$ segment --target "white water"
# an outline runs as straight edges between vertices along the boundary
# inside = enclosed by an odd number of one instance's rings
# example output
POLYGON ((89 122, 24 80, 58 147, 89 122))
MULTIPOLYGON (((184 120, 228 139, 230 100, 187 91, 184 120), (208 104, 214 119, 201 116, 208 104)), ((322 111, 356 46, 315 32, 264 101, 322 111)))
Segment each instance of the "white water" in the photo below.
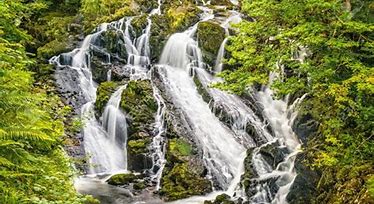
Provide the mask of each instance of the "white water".
MULTIPOLYGON (((243 170, 242 166, 245 155, 245 149, 241 144, 236 141, 234 132, 233 132, 220 122, 218 118, 212 113, 209 106, 202 98, 197 91, 195 84, 189 73, 191 67, 196 66, 200 67, 202 64, 201 52, 197 45, 197 42, 192 38, 196 30, 196 25, 183 33, 177 33, 172 35, 169 39, 165 47, 161 57, 160 64, 163 65, 160 71, 165 85, 167 86, 167 90, 172 96, 174 105, 180 108, 183 113, 187 116, 196 139, 195 140, 203 150, 204 161, 210 175, 219 185, 222 189, 229 190, 236 189, 238 183, 240 179, 236 179, 242 174, 243 170)), ((196 198, 200 202, 208 197, 195 197, 190 199, 179 201, 181 203, 186 203, 193 202, 196 198)))
POLYGON ((165 103, 158 89, 154 86, 153 87, 154 98, 157 100, 158 108, 157 113, 155 119, 155 135, 153 138, 151 145, 153 165, 152 170, 156 169, 154 168, 158 168, 158 169, 154 174, 151 179, 155 182, 156 182, 156 190, 159 190, 160 188, 162 173, 166 163, 165 155, 166 149, 166 143, 165 138, 163 134, 166 132, 165 125, 165 117, 164 119, 165 113, 165 103))
POLYGON ((127 170, 127 150, 126 146, 127 142, 127 126, 126 117, 120 108, 121 95, 124 89, 126 89, 126 85, 122 85, 117 91, 113 93, 106 106, 102 117, 103 119, 102 124, 108 135, 108 138, 111 144, 111 145, 106 148, 117 148, 121 150, 121 151, 114 155, 111 155, 115 161, 117 161, 119 165, 119 170, 127 170))
MULTIPOLYGON (((221 43, 215 63, 214 72, 217 73, 221 72, 223 67, 223 61, 225 54, 225 47, 229 38, 226 37, 222 43, 221 43)), ((241 22, 242 20, 241 16, 240 18, 240 13, 239 13, 235 11, 231 11, 231 15, 220 25, 225 29, 226 36, 228 36, 229 36, 229 29, 231 25, 232 24, 236 24, 241 22)))
MULTIPOLYGON (((257 148, 254 152, 252 160, 255 170, 259 175, 258 181, 266 181, 270 179, 276 179, 275 183, 279 189, 275 193, 270 191, 268 184, 261 182, 256 186, 257 192, 254 196, 250 198, 251 203, 256 203, 263 202, 277 204, 286 204, 287 200, 286 198, 297 175, 294 168, 296 156, 300 149, 301 143, 292 129, 292 126, 297 115, 297 105, 303 100, 304 96, 297 100, 290 106, 286 105, 288 104, 287 98, 284 100, 278 100, 273 98, 274 92, 266 86, 261 91, 255 92, 253 97, 264 107, 263 115, 273 130, 274 134, 274 140, 257 148), (278 148, 286 148, 288 152, 283 161, 278 164, 274 170, 258 152, 261 148, 275 142, 279 143, 278 148)), ((273 73, 270 77, 272 82, 273 73)))
POLYGON ((225 53, 225 48, 228 38, 225 38, 220 47, 218 53, 215 63, 214 72, 217 73, 221 72, 223 67, 223 61, 225 53))

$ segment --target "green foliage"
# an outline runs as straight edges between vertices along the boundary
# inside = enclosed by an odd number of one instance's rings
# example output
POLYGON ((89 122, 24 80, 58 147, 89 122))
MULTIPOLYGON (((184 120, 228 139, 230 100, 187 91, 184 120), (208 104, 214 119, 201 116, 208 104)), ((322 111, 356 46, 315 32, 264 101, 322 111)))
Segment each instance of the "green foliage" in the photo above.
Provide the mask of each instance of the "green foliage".
POLYGON ((60 138, 63 134, 64 130, 62 119, 64 117, 58 97, 51 94, 47 95, 44 90, 34 86, 34 80, 28 68, 36 63, 27 56, 25 45, 32 38, 26 31, 21 28, 21 22, 29 19, 37 12, 47 7, 44 1, 39 1, 28 3, 29 1, 14 0, 10 1, 6 0, 0 2, 0 9, 2 13, 0 17, 0 134, 0 203, 83 203, 91 199, 76 194, 72 184, 73 173, 70 166, 70 162, 60 146, 60 138))
POLYGON ((227 62, 238 68, 233 71, 226 71, 220 75, 227 81, 217 86, 239 93, 245 93, 248 87, 254 84, 268 84, 268 74, 273 72, 280 74, 272 83, 272 87, 276 92, 278 97, 287 95, 300 96, 305 93, 309 94, 304 103, 302 112, 311 114, 319 123, 318 137, 309 142, 308 155, 313 161, 312 165, 316 168, 323 170, 339 169, 348 165, 356 165, 369 164, 373 167, 374 149, 373 130, 374 106, 374 77, 373 66, 374 46, 373 3, 369 1, 327 1, 323 0, 293 1, 260 0, 256 1, 243 1, 243 11, 255 19, 254 23, 245 21, 236 27, 239 29, 238 35, 230 39, 228 49, 232 57, 227 62), (307 54, 306 58, 297 56, 301 54, 307 54))

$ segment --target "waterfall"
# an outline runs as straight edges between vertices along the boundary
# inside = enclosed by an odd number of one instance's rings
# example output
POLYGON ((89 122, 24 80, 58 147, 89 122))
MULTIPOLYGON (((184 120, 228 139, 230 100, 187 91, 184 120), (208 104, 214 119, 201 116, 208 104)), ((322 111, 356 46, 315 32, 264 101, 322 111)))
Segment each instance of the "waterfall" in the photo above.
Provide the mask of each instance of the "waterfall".
POLYGON ((202 57, 196 41, 192 38, 196 30, 197 24, 183 33, 177 33, 172 35, 165 46, 161 57, 160 62, 162 68, 161 72, 164 83, 167 87, 167 91, 172 95, 175 106, 179 107, 189 120, 191 124, 195 138, 203 152, 205 164, 210 174, 218 183, 221 188, 227 190, 232 182, 236 181, 238 174, 240 178, 242 170, 240 167, 243 163, 245 153, 245 149, 241 144, 236 141, 234 133, 218 120, 218 119, 212 112, 208 104, 202 98, 197 91, 193 80, 189 74, 189 68, 195 66, 202 67, 202 57))
MULTIPOLYGON (((81 114, 85 125, 82 131, 84 138, 83 144, 87 155, 89 156, 90 167, 88 171, 90 173, 108 173, 126 169, 125 155, 123 157, 123 149, 113 138, 116 133, 114 132, 107 132, 96 119, 94 112, 94 103, 96 99, 96 85, 92 78, 90 62, 90 55, 89 53, 91 44, 94 44, 99 35, 107 30, 109 24, 103 24, 98 28, 96 33, 87 36, 84 40, 80 48, 64 55, 68 56, 72 59, 70 64, 61 64, 61 55, 52 58, 50 62, 66 69, 76 70, 78 73, 78 78, 79 94, 82 95, 86 102, 81 108, 81 114)), ((115 117, 116 120, 123 120, 120 115, 116 114, 113 116, 113 110, 109 111, 108 107, 107 116, 112 115, 111 119, 115 117)), ((115 100, 112 96, 111 101, 115 100)), ((112 127, 110 131, 114 131, 112 127)))
MULTIPOLYGON (((170 36, 163 50, 157 69, 161 81, 165 87, 166 95, 170 97, 172 104, 186 119, 191 130, 192 139, 201 151, 204 164, 208 171, 207 178, 214 183, 214 191, 210 194, 202 196, 196 196, 174 202, 177 203, 201 203, 205 200, 211 200, 221 193, 225 193, 236 198, 245 196, 239 186, 241 177, 244 172, 244 161, 248 147, 253 149, 251 162, 258 177, 251 179, 254 195, 247 200, 251 203, 287 203, 286 197, 296 176, 294 167, 296 155, 299 151, 300 143, 292 129, 292 124, 297 114, 296 107, 303 98, 298 99, 290 107, 287 100, 274 100, 272 90, 264 86, 260 91, 252 90, 251 96, 254 103, 249 106, 238 96, 210 87, 211 84, 223 81, 205 70, 206 65, 203 60, 202 54, 196 39, 197 23, 184 32, 174 34, 170 36), (267 146, 272 146, 282 153, 282 160, 275 165, 269 164, 262 152, 267 146), (210 97, 210 101, 205 101, 199 92, 194 79, 199 81, 210 97)), ((158 8, 152 10, 147 19, 147 24, 140 35, 136 36, 135 31, 131 24, 135 17, 127 17, 114 22, 101 25, 94 34, 88 35, 84 40, 81 47, 70 52, 52 58, 50 62, 55 64, 62 69, 68 69, 77 74, 77 79, 63 85, 78 95, 82 103, 79 107, 85 125, 82 131, 84 148, 88 157, 90 167, 87 173, 94 174, 111 174, 121 171, 127 171, 127 131, 126 114, 121 111, 120 105, 122 93, 126 89, 126 85, 122 85, 111 95, 99 122, 95 116, 94 105, 96 98, 96 84, 92 78, 90 59, 91 48, 100 49, 98 37, 109 29, 116 31, 123 39, 127 55, 127 64, 120 68, 124 70, 130 70, 130 80, 150 80, 150 69, 151 65, 150 56, 151 50, 149 45, 152 23, 150 16, 161 14, 162 1, 158 0, 158 8)), ((155 83, 152 83, 153 91, 153 96, 157 102, 158 107, 153 128, 152 141, 148 148, 150 152, 153 164, 152 168, 146 171, 148 178, 155 186, 156 191, 160 189, 162 175, 166 162, 165 154, 166 150, 165 123, 166 101, 155 83)), ((220 46, 214 68, 215 73, 222 71, 222 60, 225 54, 225 46, 228 41, 230 23, 237 23, 241 21, 240 14, 230 10, 231 14, 221 25, 225 30, 227 36, 220 46)), ((200 22, 214 18, 213 11, 205 7, 198 7, 203 10, 200 22)), ((116 56, 112 56, 102 48, 102 52, 108 57, 106 63, 111 63, 116 56)), ((107 73, 107 81, 111 80, 113 72, 110 68, 107 73)), ((238 1, 231 0, 235 5, 238 1)))

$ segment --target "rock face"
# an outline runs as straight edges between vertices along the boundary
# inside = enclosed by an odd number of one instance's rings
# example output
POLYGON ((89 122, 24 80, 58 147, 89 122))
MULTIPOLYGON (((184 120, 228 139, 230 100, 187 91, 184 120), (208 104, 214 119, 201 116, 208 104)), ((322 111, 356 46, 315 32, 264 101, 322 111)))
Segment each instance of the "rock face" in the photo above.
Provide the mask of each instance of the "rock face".
POLYGON ((203 22, 200 22, 198 26, 197 34, 198 38, 198 42, 202 51, 204 61, 208 64, 213 67, 215 62, 216 57, 218 53, 220 47, 222 43, 225 38, 225 29, 223 28, 218 24, 212 21, 207 21, 203 22))
POLYGON ((129 127, 128 128, 128 169, 140 172, 146 169, 150 169, 152 166, 152 160, 148 154, 148 146, 151 142, 152 138, 153 125, 155 114, 157 110, 157 104, 153 96, 153 91, 150 80, 144 80, 142 81, 130 81, 127 86, 127 88, 123 91, 120 106, 124 111, 127 115, 129 120, 128 123, 129 127))

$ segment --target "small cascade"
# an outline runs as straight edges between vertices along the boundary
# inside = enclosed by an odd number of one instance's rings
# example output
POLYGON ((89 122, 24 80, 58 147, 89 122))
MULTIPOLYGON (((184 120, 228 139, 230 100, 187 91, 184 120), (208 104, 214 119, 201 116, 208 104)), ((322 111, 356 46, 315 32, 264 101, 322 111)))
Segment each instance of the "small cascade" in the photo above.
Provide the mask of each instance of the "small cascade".
POLYGON ((158 0, 158 7, 157 8, 152 10, 150 14, 151 15, 157 15, 155 14, 160 15, 161 15, 161 12, 162 0, 158 0))
MULTIPOLYGON (((215 63, 214 72, 217 73, 221 72, 223 67, 223 60, 225 56, 225 47, 227 43, 228 39, 228 37, 226 37, 222 43, 221 43, 216 59, 215 63)), ((231 11, 231 15, 220 25, 225 29, 226 36, 229 36, 230 35, 229 30, 231 23, 232 23, 236 24, 241 22, 242 20, 241 16, 240 18, 240 13, 239 13, 235 11, 231 11)))
MULTIPOLYGON (((304 96, 298 99, 290 106, 287 105, 289 101, 285 100, 277 100, 273 98, 273 91, 267 87, 263 87, 261 91, 255 92, 253 97, 263 106, 263 114, 273 131, 274 139, 265 144, 262 145, 254 150, 252 161, 255 170, 259 176, 255 180, 257 184, 255 187, 257 193, 248 200, 252 203, 262 203, 262 202, 278 204, 279 203, 288 203, 286 198, 297 175, 294 168, 296 156, 299 153, 301 144, 295 133, 292 131, 292 126, 297 115, 296 109, 299 103, 303 100, 304 96), (283 160, 274 167, 269 164, 260 153, 261 148, 271 145, 284 155, 283 160)), ((274 78, 273 74, 271 74, 271 78, 274 78)))
POLYGON ((225 38, 221 45, 219 49, 218 54, 216 58, 214 70, 215 73, 218 73, 222 71, 223 65, 223 61, 225 53, 225 48, 228 38, 225 38))
POLYGON ((127 138, 127 126, 126 117, 119 107, 123 90, 126 89, 126 85, 122 85, 116 92, 114 92, 106 106, 102 117, 103 119, 102 124, 108 135, 108 139, 112 145, 106 148, 110 148, 114 146, 118 146, 117 147, 122 150, 115 155, 112 155, 112 157, 115 157, 117 161, 122 161, 121 169, 127 170, 127 152, 126 148, 127 138))
POLYGON ((153 166, 151 169, 153 173, 153 175, 151 179, 155 182, 156 182, 156 190, 158 191, 160 188, 162 173, 166 163, 165 155, 166 149, 166 143, 164 135, 165 131, 166 133, 165 122, 165 109, 166 109, 164 100, 163 99, 159 90, 153 85, 154 98, 156 99, 158 107, 157 113, 155 117, 155 127, 154 132, 155 136, 154 136, 151 144, 152 156, 153 166))
POLYGON ((231 129, 235 132, 238 140, 243 144, 245 144, 249 147, 253 147, 260 143, 265 143, 268 141, 272 140, 272 136, 266 128, 266 126, 251 108, 250 108, 237 96, 214 88, 210 88, 209 85, 222 81, 222 79, 215 77, 211 75, 205 70, 201 68, 195 68, 196 76, 212 98, 210 103, 213 109, 213 112, 217 113, 217 111, 224 111, 230 120, 230 125, 231 129), (249 125, 253 128, 256 135, 248 135, 246 131, 249 125))

